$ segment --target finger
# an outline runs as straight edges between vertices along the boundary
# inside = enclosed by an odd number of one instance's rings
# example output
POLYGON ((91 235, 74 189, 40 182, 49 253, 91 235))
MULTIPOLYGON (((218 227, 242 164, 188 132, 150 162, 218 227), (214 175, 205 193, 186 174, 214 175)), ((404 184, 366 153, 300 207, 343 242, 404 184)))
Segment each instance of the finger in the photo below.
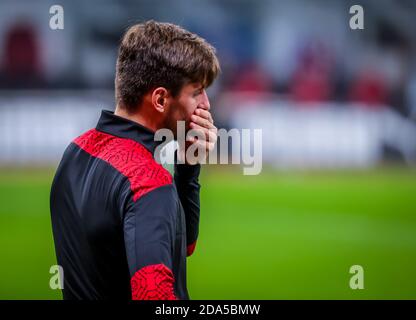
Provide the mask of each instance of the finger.
POLYGON ((210 130, 197 124, 193 122, 190 123, 191 131, 190 136, 193 137, 199 137, 198 133, 202 134, 203 136, 207 136, 208 130, 210 130))
POLYGON ((200 116, 208 120, 212 123, 213 123, 213 119, 211 113, 209 111, 202 109, 198 108, 195 110, 195 114, 198 116, 200 116))
POLYGON ((210 121, 206 119, 196 115, 192 115, 191 117, 191 121, 197 124, 202 127, 209 129, 213 127, 213 125, 210 121))
POLYGON ((217 126, 216 128, 212 123, 209 128, 204 127, 194 122, 190 122, 190 127, 193 129, 199 130, 203 130, 205 132, 213 132, 216 136, 218 132, 217 126))
POLYGON ((198 133, 198 132, 204 136, 206 141, 215 143, 217 139, 217 133, 218 131, 216 127, 214 125, 213 127, 208 129, 200 126, 192 122, 191 121, 191 126, 193 133, 198 133))
POLYGON ((213 150, 213 146, 215 145, 201 141, 196 141, 193 145, 197 146, 197 148, 200 148, 205 150, 206 154, 207 154, 213 150))
POLYGON ((211 143, 215 144, 217 140, 218 136, 217 135, 217 131, 212 129, 209 130, 208 142, 211 143))
POLYGON ((205 134, 212 128, 207 128, 198 124, 194 122, 191 122, 190 125, 191 129, 193 129, 195 131, 201 131, 205 134))
POLYGON ((191 137, 195 137, 198 139, 204 138, 204 140, 207 140, 209 136, 209 129, 203 127, 199 125, 192 122, 191 121, 190 128, 191 126, 191 131, 190 135, 191 137))
POLYGON ((214 148, 215 146, 215 142, 209 142, 201 140, 197 140, 192 144, 200 148, 202 148, 207 151, 205 152, 207 153, 211 152, 214 148))
POLYGON ((188 136, 190 137, 186 137, 186 141, 192 143, 196 142, 197 140, 197 138, 193 136, 188 136))

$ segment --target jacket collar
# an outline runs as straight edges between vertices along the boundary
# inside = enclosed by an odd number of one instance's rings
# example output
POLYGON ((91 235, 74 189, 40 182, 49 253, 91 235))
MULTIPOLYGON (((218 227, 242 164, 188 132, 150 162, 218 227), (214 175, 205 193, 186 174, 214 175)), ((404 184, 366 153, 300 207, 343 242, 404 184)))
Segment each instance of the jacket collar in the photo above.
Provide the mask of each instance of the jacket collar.
POLYGON ((154 137, 155 133, 151 130, 145 127, 138 123, 122 117, 115 115, 113 111, 106 110, 102 110, 101 115, 98 122, 96 126, 96 130, 112 135, 123 138, 130 139, 134 140, 144 146, 153 155, 155 150, 157 146, 164 142, 162 141, 155 141, 154 137))

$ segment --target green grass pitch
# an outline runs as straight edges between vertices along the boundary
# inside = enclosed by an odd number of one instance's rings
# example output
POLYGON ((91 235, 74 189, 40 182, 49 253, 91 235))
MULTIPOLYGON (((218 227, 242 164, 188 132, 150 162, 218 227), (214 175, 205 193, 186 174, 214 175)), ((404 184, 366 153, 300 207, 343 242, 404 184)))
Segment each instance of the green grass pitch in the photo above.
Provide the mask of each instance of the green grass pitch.
MULTIPOLYGON (((298 172, 277 172, 266 168, 260 176, 243 176, 240 169, 204 168, 201 178, 201 216, 200 235, 194 255, 188 258, 188 285, 191 298, 198 299, 416 299, 416 170, 388 168, 364 171, 298 172), (364 290, 351 290, 349 268, 357 264, 364 268, 364 290)), ((49 190, 54 171, 49 169, 5 169, 0 169, 0 299, 61 299, 61 292, 49 289, 49 267, 56 263, 49 214, 49 190)))

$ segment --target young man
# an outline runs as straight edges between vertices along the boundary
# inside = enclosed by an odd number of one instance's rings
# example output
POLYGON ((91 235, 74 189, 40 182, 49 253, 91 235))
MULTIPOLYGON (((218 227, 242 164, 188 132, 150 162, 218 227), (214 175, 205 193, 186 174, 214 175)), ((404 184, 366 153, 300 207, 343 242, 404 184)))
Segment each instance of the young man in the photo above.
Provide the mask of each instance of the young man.
POLYGON ((167 128, 176 133, 177 121, 185 121, 186 130, 195 129, 208 139, 192 140, 186 144, 198 143, 204 147, 207 153, 213 148, 216 138, 216 132, 210 112, 210 105, 205 89, 213 82, 219 71, 219 64, 213 47, 200 37, 172 24, 151 21, 131 27, 122 38, 117 62, 115 85, 117 106, 115 112, 103 111, 96 127, 75 139, 66 149, 53 181, 50 200, 53 231, 58 264, 64 269, 63 299, 189 299, 186 284, 186 257, 192 254, 197 240, 200 209, 198 176, 200 171, 200 164, 176 164, 174 177, 155 160, 154 151, 161 142, 155 141, 154 134, 158 129, 167 128))

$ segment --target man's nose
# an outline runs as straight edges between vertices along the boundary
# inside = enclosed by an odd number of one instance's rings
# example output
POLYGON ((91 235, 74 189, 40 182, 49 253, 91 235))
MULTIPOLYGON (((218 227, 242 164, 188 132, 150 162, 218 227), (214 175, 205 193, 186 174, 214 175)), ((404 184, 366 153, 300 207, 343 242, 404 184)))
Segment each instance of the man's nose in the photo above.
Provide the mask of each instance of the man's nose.
POLYGON ((206 90, 204 90, 202 95, 202 99, 199 105, 200 107, 209 111, 210 109, 210 104, 209 99, 207 95, 206 90))

